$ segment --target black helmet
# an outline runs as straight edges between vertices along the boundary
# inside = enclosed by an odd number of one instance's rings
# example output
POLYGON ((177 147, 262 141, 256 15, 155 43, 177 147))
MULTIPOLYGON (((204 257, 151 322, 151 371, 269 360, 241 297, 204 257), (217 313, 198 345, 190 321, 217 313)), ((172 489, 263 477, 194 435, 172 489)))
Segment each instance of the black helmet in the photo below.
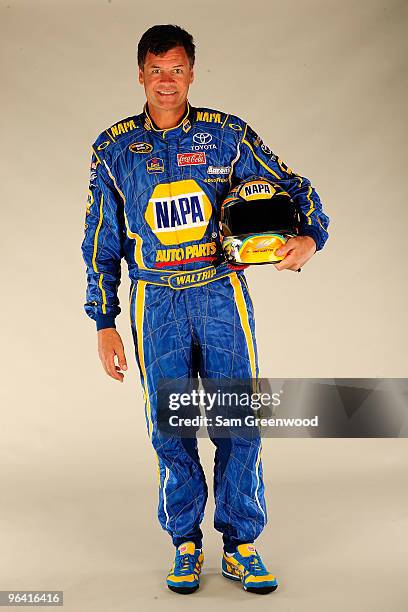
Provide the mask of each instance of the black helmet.
POLYGON ((252 264, 275 263, 284 259, 275 254, 276 250, 286 242, 289 237, 296 236, 299 231, 299 215, 296 207, 290 196, 280 185, 261 177, 254 177, 240 183, 232 189, 221 205, 220 229, 223 235, 222 247, 227 260, 232 263, 241 264, 252 264))

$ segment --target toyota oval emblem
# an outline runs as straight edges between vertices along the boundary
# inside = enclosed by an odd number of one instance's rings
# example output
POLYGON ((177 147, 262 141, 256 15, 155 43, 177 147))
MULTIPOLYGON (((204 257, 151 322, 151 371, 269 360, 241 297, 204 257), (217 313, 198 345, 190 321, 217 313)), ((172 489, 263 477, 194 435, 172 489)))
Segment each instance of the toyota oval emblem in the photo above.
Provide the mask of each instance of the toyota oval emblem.
POLYGON ((212 141, 212 136, 208 133, 198 132, 200 133, 196 133, 193 137, 193 141, 198 144, 205 145, 203 144, 207 144, 212 141))

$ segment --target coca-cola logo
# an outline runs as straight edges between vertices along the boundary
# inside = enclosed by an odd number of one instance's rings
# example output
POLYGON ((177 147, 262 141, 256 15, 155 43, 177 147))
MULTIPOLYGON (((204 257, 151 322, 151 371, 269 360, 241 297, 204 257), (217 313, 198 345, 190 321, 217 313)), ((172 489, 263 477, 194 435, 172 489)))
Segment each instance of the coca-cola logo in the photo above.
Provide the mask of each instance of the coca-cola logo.
POLYGON ((197 153, 181 153, 177 154, 177 160, 178 166, 197 165, 206 164, 206 156, 205 152, 199 152, 197 153))

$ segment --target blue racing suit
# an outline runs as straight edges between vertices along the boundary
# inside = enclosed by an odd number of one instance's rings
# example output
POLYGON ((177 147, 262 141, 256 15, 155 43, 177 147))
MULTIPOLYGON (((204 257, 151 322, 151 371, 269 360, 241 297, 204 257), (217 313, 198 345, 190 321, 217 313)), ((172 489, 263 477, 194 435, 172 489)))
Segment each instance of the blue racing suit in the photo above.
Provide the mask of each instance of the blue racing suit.
MULTIPOLYGON (((122 257, 126 258, 131 282, 130 297, 131 325, 144 393, 146 422, 158 464, 159 488, 158 514, 161 525, 171 536, 176 546, 189 539, 201 548, 201 524, 208 491, 198 454, 196 439, 163 438, 157 428, 157 386, 160 378, 185 378, 199 375, 203 378, 256 378, 258 374, 253 307, 242 269, 232 269, 222 262, 218 221, 220 205, 232 186, 242 180, 256 176, 266 177, 283 186, 298 206, 301 219, 301 234, 312 236, 319 251, 327 239, 328 218, 322 210, 320 199, 308 180, 289 169, 240 117, 205 108, 194 108, 187 103, 184 117, 175 128, 158 129, 150 117, 146 106, 142 114, 124 119, 103 132, 93 145, 89 193, 82 251, 87 267, 87 300, 84 308, 100 329, 115 326, 115 318, 120 311, 117 294, 122 257)), ((222 533, 225 550, 232 550, 236 544, 254 541, 266 524, 260 437, 253 440, 214 438, 216 447, 214 473, 215 528, 222 533)))

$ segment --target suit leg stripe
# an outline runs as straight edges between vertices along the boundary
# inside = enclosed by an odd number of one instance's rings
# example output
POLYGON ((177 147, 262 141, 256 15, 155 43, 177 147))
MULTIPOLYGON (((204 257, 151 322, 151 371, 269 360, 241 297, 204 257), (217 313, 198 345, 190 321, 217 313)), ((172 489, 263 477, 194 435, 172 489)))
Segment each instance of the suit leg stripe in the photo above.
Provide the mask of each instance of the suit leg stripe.
POLYGON ((251 369, 251 375, 254 380, 256 377, 256 364, 254 344, 250 327, 247 309, 241 283, 236 273, 234 273, 229 277, 234 291, 235 300, 242 328, 245 336, 251 369))
POLYGON ((144 327, 144 305, 145 299, 146 281, 137 281, 135 304, 135 323, 137 334, 137 347, 139 359, 143 380, 143 386, 145 397, 148 420, 148 429, 149 439, 152 435, 153 424, 152 426, 150 399, 148 389, 147 375, 144 360, 143 335, 144 327))
MULTIPOLYGON (((147 377, 144 358, 143 341, 144 317, 144 308, 145 298, 146 282, 141 280, 137 282, 135 301, 135 313, 134 318, 137 335, 137 349, 143 382, 144 399, 146 408, 145 407, 148 423, 148 434, 150 439, 152 439, 153 425, 151 415, 151 408, 147 377)), ((158 481, 160 484, 160 465, 158 455, 154 449, 157 466, 157 473, 158 481)))
POLYGON ((166 487, 169 476, 169 470, 167 466, 166 465, 165 472, 165 477, 163 487, 163 505, 164 511, 166 515, 166 528, 167 528, 169 520, 169 516, 167 510, 167 504, 166 487))
POLYGON ((262 446, 260 442, 256 464, 256 472, 257 482, 255 492, 255 498, 258 506, 261 511, 264 518, 264 526, 266 523, 266 517, 263 509, 260 503, 258 495, 258 491, 260 483, 259 473, 259 469, 261 457, 261 454, 262 446))

